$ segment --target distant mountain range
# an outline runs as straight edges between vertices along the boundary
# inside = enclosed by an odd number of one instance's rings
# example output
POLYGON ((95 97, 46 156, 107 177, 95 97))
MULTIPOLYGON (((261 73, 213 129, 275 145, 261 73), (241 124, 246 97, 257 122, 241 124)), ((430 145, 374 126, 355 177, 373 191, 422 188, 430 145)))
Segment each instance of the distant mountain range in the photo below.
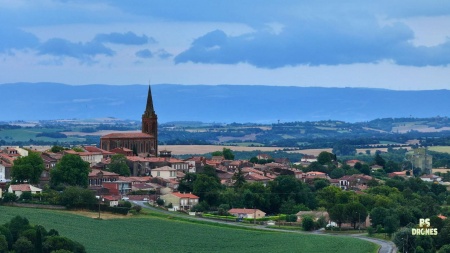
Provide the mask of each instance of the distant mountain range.
MULTIPOLYGON (((271 86, 235 85, 219 85, 215 86, 199 85, 152 84, 154 106, 160 123, 175 121, 196 121, 226 123, 239 122, 268 123, 297 121, 340 120, 351 122, 358 122, 381 118, 417 117, 450 116, 450 90, 408 91, 398 91, 383 89, 355 88, 286 87, 271 86)), ((82 85, 76 86, 54 83, 15 83, 13 84, 0 84, 0 99, 2 107, 0 114, 0 121, 62 119, 82 119, 112 117, 123 119, 139 120, 145 108, 148 85, 82 85)))

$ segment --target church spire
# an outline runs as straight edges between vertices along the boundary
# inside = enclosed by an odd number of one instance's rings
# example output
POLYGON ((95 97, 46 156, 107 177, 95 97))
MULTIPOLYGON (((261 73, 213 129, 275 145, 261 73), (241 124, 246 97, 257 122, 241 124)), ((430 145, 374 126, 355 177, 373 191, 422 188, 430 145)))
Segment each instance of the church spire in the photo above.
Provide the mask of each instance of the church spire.
POLYGON ((155 113, 153 105, 153 100, 152 98, 151 87, 149 83, 148 92, 146 108, 144 114, 145 116, 149 117, 153 115, 155 115, 155 113))

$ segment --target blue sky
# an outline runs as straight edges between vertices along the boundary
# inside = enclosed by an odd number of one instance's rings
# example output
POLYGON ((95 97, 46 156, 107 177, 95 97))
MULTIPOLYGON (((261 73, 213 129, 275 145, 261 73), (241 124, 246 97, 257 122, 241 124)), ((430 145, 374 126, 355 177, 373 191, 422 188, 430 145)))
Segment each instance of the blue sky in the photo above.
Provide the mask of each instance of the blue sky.
POLYGON ((412 0, 380 1, 349 0, 345 1, 305 1, 301 0, 259 1, 214 1, 208 0, 180 1, 131 0, 125 1, 91 0, 39 0, 0 0, 0 83, 23 82, 58 82, 77 85, 82 84, 146 84, 149 80, 153 83, 196 84, 233 84, 336 87, 365 87, 404 90, 450 89, 450 4, 447 0, 425 1, 412 0))

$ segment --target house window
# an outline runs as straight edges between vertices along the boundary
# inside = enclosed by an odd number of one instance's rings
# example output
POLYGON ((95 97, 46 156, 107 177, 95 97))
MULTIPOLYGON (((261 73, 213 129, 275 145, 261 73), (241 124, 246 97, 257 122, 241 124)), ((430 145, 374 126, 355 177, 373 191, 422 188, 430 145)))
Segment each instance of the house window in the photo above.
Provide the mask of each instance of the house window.
POLYGON ((160 176, 160 172, 158 170, 157 174, 158 178, 160 176))

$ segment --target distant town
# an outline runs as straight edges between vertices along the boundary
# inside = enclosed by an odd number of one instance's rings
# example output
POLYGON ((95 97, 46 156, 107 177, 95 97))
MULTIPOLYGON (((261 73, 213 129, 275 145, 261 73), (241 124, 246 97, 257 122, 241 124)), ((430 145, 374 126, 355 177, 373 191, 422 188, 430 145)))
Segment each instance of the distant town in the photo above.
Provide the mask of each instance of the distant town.
POLYGON ((450 231, 447 218, 450 214, 450 168, 449 119, 440 117, 424 119, 403 118, 399 119, 383 119, 353 124, 337 121, 279 123, 270 125, 246 124, 205 124, 197 122, 179 122, 159 124, 154 105, 150 86, 141 122, 123 122, 110 118, 95 123, 83 122, 77 132, 63 128, 80 121, 49 121, 45 123, 17 122, 1 125, 0 179, 2 190, 0 194, 4 204, 42 207, 95 210, 114 213, 139 213, 143 207, 159 208, 164 211, 182 213, 217 220, 268 225, 297 226, 305 231, 365 231, 371 236, 381 235, 393 241, 399 249, 410 250, 402 247, 426 248, 422 241, 411 241, 404 235, 424 217, 429 218, 437 232, 431 243, 435 249, 449 246, 450 231), (211 152, 200 154, 192 144, 209 145, 211 152), (34 137, 20 137, 20 130, 31 132, 40 129, 39 133, 34 132, 34 137), (170 147, 184 147, 185 151, 174 154, 170 147))

